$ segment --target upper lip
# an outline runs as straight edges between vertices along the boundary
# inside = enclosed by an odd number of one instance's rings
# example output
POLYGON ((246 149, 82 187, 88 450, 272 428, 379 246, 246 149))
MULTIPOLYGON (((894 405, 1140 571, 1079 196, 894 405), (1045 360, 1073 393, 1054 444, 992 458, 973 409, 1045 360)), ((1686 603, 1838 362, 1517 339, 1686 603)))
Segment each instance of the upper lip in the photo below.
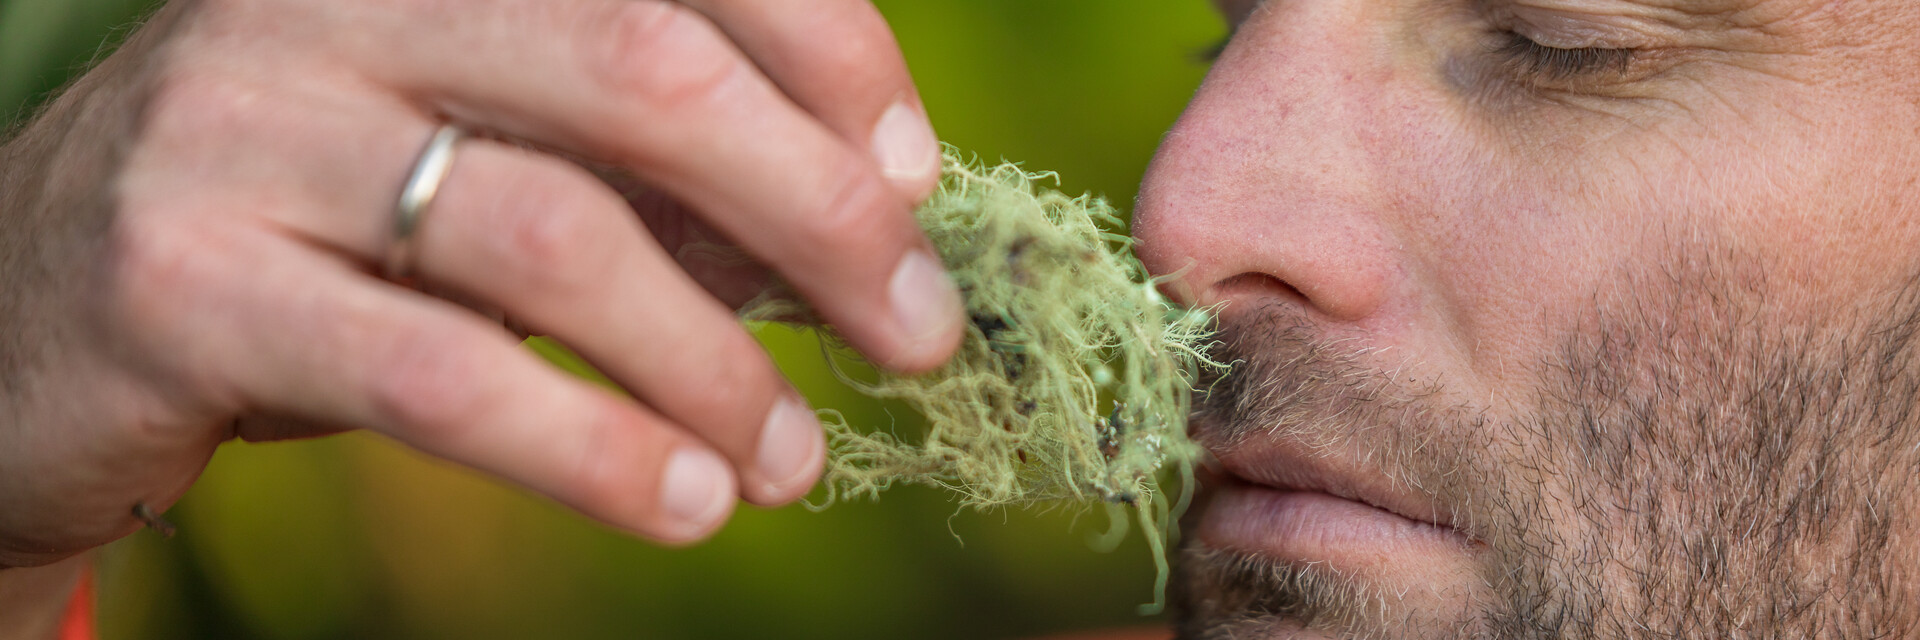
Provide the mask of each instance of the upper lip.
POLYGON ((1406 480, 1397 480, 1383 470, 1360 464, 1339 449, 1318 449, 1289 438, 1253 438, 1224 449, 1215 449, 1214 454, 1226 471, 1236 478, 1253 484, 1284 491, 1318 492, 1375 507, 1414 521, 1454 529, 1451 510, 1444 508, 1436 497, 1411 485, 1406 480))

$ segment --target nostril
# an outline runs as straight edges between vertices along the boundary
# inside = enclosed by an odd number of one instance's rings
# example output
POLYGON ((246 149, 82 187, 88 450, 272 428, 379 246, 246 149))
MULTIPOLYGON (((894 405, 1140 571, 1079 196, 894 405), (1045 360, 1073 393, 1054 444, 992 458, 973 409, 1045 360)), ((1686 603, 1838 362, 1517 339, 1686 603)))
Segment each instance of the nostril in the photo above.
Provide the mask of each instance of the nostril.
POLYGON ((1248 272, 1235 275, 1217 282, 1213 287, 1209 298, 1216 302, 1234 300, 1244 303, 1267 303, 1276 302, 1301 306, 1309 305, 1309 299, 1295 287, 1281 279, 1269 274, 1254 272, 1248 272))

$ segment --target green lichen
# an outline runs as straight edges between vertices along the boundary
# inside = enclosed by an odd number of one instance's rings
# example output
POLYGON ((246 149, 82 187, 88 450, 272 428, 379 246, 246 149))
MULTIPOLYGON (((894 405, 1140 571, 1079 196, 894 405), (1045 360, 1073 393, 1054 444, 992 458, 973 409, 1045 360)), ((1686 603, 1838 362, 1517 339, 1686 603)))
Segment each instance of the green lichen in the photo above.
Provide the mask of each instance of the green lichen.
MULTIPOLYGON (((830 354, 828 360, 844 383, 873 398, 898 400, 925 416, 925 431, 910 435, 850 425, 831 409, 821 411, 831 442, 822 508, 844 498, 874 497, 896 483, 917 483, 950 490, 962 505, 981 509, 1103 503, 1114 525, 1095 544, 1111 547, 1124 537, 1129 519, 1138 520, 1160 568, 1154 611, 1165 590, 1167 546, 1175 520, 1190 496, 1193 465, 1201 452, 1185 433, 1190 393, 1201 369, 1225 367, 1207 356, 1211 314, 1173 307, 1156 291, 1155 282, 1131 252, 1131 238, 1107 231, 1124 225, 1104 199, 1069 196, 1037 184, 1054 176, 1027 172, 1012 163, 989 167, 963 161, 949 148, 941 188, 918 210, 918 219, 962 293, 970 321, 959 353, 939 369, 922 375, 851 375, 830 354)), ((750 320, 794 317, 798 309, 784 298, 769 297, 747 307, 742 316, 750 320)), ((823 344, 839 345, 828 329, 823 344)))

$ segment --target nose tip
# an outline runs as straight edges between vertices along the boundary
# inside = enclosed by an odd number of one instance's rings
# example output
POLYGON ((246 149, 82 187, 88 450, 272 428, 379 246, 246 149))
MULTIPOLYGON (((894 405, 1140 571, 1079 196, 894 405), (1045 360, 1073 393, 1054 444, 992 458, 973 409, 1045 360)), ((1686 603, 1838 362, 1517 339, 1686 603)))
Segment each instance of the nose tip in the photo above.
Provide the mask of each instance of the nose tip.
POLYGON ((1206 157, 1216 152, 1184 150, 1170 146, 1163 149, 1144 183, 1135 221, 1138 251, 1149 271, 1167 278, 1162 288, 1174 300, 1193 307, 1226 303, 1226 312, 1269 304, 1292 304, 1328 321, 1355 323, 1379 315, 1395 282, 1393 252, 1380 227, 1365 222, 1374 216, 1352 217, 1331 211, 1316 212, 1327 200, 1294 190, 1278 193, 1244 180, 1234 180, 1206 157))
POLYGON ((1193 252, 1180 250, 1184 243, 1166 241, 1170 237, 1157 226, 1141 226, 1141 249, 1144 261, 1151 272, 1168 278, 1161 288, 1169 298, 1189 307, 1203 307, 1224 304, 1228 311, 1277 303, 1304 308, 1328 320, 1353 323, 1373 317, 1383 307, 1385 284, 1379 270, 1347 258, 1331 265, 1309 260, 1264 265, 1220 259, 1229 255, 1223 252, 1197 258, 1193 252))

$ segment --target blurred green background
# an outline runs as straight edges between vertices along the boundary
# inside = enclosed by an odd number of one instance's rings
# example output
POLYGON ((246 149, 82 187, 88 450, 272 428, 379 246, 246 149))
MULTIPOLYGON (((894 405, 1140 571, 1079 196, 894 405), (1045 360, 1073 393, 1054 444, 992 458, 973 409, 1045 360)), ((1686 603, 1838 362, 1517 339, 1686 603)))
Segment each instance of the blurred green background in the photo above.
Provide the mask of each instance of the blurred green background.
MULTIPOLYGON (((100 555, 100 621, 106 638, 763 638, 1006 638, 1154 623, 1134 611, 1151 597, 1154 568, 1138 536, 1111 554, 1091 552, 1085 539, 1106 524, 1098 513, 959 513, 943 494, 915 488, 896 489, 878 503, 843 504, 826 511, 744 509, 714 540, 689 549, 665 550, 605 529, 551 504, 366 434, 304 442, 223 447, 198 484, 170 514, 181 532, 170 540, 143 531, 100 555)), ((1068 192, 1090 191, 1128 204, 1152 151, 1204 74, 1202 53, 1226 33, 1204 0, 884 0, 877 3, 893 24, 941 137, 988 160, 1008 159, 1059 172, 1068 192)), ((15 121, 116 41, 152 3, 142 0, 0 0, 0 122, 15 121)), ((776 327, 762 336, 783 367, 818 406, 842 407, 858 423, 884 425, 913 418, 857 398, 825 375, 809 337, 776 327)))

